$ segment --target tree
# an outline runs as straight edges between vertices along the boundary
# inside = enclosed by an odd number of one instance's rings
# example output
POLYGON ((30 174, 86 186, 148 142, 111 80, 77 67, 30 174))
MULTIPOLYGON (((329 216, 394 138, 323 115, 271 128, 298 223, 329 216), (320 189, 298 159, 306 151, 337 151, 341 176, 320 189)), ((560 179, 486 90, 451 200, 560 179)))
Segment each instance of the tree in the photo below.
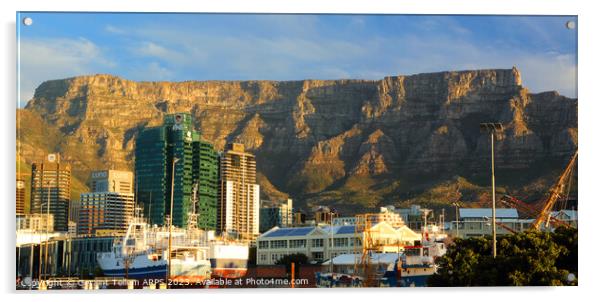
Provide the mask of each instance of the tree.
POLYGON ((553 233, 534 231, 529 231, 500 237, 498 241, 498 253, 495 259, 491 256, 491 237, 485 237, 462 239, 455 239, 448 249, 447 253, 437 261, 439 268, 436 274, 432 275, 428 281, 429 286, 514 286, 537 285, 577 285, 576 279, 569 282, 567 278, 569 273, 577 274, 577 230, 573 229, 559 228, 553 233))
POLYGON ((569 227, 561 226, 556 229, 552 235, 554 237, 554 241, 563 246, 567 247, 567 253, 561 254, 557 261, 557 267, 568 270, 571 273, 577 275, 578 269, 578 239, 578 234, 577 229, 569 227))
POLYGON ((283 265, 286 267, 286 271, 289 276, 290 276, 291 272, 291 263, 295 263, 295 278, 298 278, 300 265, 309 263, 308 262, 308 258, 305 254, 301 253, 296 253, 294 254, 286 255, 277 260, 275 264, 279 265, 283 265))

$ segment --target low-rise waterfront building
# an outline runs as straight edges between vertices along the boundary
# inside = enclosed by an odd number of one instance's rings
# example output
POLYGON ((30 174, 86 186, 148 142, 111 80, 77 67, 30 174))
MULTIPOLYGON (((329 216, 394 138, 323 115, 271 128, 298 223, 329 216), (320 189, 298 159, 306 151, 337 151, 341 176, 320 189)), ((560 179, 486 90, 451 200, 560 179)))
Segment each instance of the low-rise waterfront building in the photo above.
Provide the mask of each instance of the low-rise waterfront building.
POLYGON ((413 245, 415 241, 421 239, 421 235, 414 232, 405 226, 396 229, 384 221, 371 226, 370 230, 366 232, 359 232, 354 225, 341 225, 331 227, 327 225, 289 228, 274 228, 260 236, 257 241, 257 265, 273 265, 281 258, 286 255, 301 253, 306 255, 310 261, 318 263, 342 254, 362 253, 362 242, 365 236, 369 236, 374 246, 379 246, 382 252, 398 251, 407 245, 413 245))
POLYGON ((578 212, 575 210, 565 210, 567 209, 563 210, 555 211, 551 212, 550 217, 552 217, 555 219, 568 224, 569 225, 573 227, 577 227, 578 217, 578 212))
MULTIPOLYGON (((448 231, 454 236, 462 238, 487 236, 492 234, 492 208, 459 208, 459 214, 458 221, 453 221, 451 227, 448 231)), ((504 226, 497 225, 496 230, 497 235, 505 235, 530 229, 533 219, 520 219, 517 210, 513 208, 498 208, 496 211, 496 222, 504 226)))
MULTIPOLYGON (((111 251, 115 237, 85 237, 73 238, 60 233, 54 233, 49 236, 48 241, 45 237, 42 241, 34 241, 24 242, 26 235, 21 234, 22 244, 17 243, 17 275, 21 277, 31 276, 35 279, 39 279, 39 272, 45 277, 73 277, 86 278, 98 276, 100 271, 97 262, 96 257, 98 253, 111 251), (42 264, 40 262, 40 251, 42 251, 42 264), (46 258, 46 250, 49 251, 46 258)), ((33 239, 45 234, 42 233, 29 236, 33 239)), ((17 238, 20 238, 19 233, 17 238)))
POLYGON ((53 214, 41 214, 35 213, 33 214, 29 214, 18 216, 16 217, 16 221, 17 231, 22 230, 29 230, 35 232, 54 232, 54 223, 53 214))

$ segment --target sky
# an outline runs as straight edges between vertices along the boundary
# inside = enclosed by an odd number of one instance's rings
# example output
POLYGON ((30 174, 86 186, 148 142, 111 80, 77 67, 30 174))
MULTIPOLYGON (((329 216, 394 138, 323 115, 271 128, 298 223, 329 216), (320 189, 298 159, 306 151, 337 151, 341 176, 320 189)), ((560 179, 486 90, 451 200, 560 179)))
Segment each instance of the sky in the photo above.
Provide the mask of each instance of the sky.
POLYGON ((487 16, 399 15, 199 14, 69 13, 23 13, 17 13, 19 88, 19 106, 23 107, 33 96, 36 87, 47 80, 99 73, 116 75, 127 79, 141 81, 227 80, 285 80, 354 78, 359 79, 380 79, 386 76, 455 70, 503 68, 517 67, 521 72, 523 83, 531 92, 555 90, 566 96, 577 97, 577 29, 568 29, 565 23, 578 20, 573 16, 487 16), (20 21, 30 17, 33 23, 27 27, 20 21))

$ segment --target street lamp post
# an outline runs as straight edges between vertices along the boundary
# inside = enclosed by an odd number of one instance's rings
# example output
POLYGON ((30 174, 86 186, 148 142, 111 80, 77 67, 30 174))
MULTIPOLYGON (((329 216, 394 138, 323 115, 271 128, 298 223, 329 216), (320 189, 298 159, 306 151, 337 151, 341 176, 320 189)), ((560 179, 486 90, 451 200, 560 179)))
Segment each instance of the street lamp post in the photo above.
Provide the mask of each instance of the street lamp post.
POLYGON ((180 159, 174 157, 172 164, 172 169, 171 192, 170 209, 169 218, 169 223, 168 228, 169 226, 168 249, 168 268, 166 274, 167 274, 166 279, 167 287, 170 287, 169 282, 171 275, 171 267, 172 235, 172 228, 174 215, 173 214, 173 209, 174 189, 175 169, 175 165, 180 159))
POLYGON ((333 219, 334 213, 332 210, 329 214, 330 214, 330 227, 331 235, 330 242, 331 240, 330 249, 330 268, 331 276, 334 276, 334 271, 333 273, 334 268, 334 264, 333 262, 334 256, 333 258, 334 242, 334 232, 333 227, 334 227, 333 223, 333 219))
MULTIPOLYGON (((50 193, 50 182, 48 179, 45 183, 47 187, 47 200, 46 223, 45 231, 46 238, 44 239, 48 240, 49 218, 50 193)), ((39 281, 42 281, 42 267, 43 251, 41 233, 40 236, 39 252, 38 271, 38 277, 39 281)), ((40 220, 42 216, 43 218, 43 207, 40 200, 40 220)), ((47 247, 47 240, 45 243, 46 247, 47 247)), ((42 195, 42 193, 39 194, 42 195)), ((41 225, 41 220, 40 223, 41 225)), ((46 250, 47 253, 47 248, 46 250)))
POLYGON ((32 290, 33 282, 33 271, 34 247, 35 246, 33 242, 30 246, 30 248, 29 252, 30 252, 29 259, 30 257, 29 267, 30 277, 29 290, 32 290))
MULTIPOLYGON (((46 279, 47 277, 48 255, 49 234, 49 227, 50 207, 50 200, 51 202, 50 195, 50 180, 48 183, 47 205, 46 218, 46 235, 44 263, 44 275, 46 279)), ((57 181, 58 179, 58 174, 57 176, 57 181)))
POLYGON ((481 123, 480 126, 481 131, 489 133, 491 138, 491 170, 492 192, 492 225, 491 223, 492 231, 493 242, 492 249, 493 257, 496 258, 497 254, 496 247, 497 243, 496 236, 496 207, 495 200, 496 202, 495 193, 495 175, 494 152, 494 142, 496 137, 501 136, 504 130, 502 123, 481 123))

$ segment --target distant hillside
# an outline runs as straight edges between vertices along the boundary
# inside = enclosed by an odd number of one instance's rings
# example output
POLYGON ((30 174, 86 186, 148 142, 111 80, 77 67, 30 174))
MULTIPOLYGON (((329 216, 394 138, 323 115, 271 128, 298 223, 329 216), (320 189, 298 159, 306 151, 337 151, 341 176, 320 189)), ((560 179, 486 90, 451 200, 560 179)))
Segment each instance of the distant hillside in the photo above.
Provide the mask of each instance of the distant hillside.
POLYGON ((466 202, 477 202, 481 193, 486 193, 489 180, 489 138, 479 132, 479 122, 500 121, 506 126, 505 138, 496 145, 497 179, 500 189, 526 196, 540 196, 564 167, 577 146, 577 100, 561 96, 555 92, 532 94, 521 84, 520 73, 514 69, 506 69, 445 72, 387 77, 381 80, 225 81, 136 82, 109 75, 97 75, 47 81, 40 85, 25 109, 19 111, 20 120, 19 153, 27 164, 49 152, 60 152, 63 158, 73 165, 77 184, 85 184, 89 170, 109 167, 132 169, 134 140, 143 128, 160 124, 165 113, 191 112, 203 137, 220 149, 229 141, 241 142, 256 155, 264 197, 281 198, 290 195, 299 207, 321 204, 337 204, 339 210, 348 214, 382 205, 415 202, 427 204, 444 204, 450 202, 445 194, 433 194, 432 189, 457 186, 458 179, 466 185, 462 195, 466 202))

